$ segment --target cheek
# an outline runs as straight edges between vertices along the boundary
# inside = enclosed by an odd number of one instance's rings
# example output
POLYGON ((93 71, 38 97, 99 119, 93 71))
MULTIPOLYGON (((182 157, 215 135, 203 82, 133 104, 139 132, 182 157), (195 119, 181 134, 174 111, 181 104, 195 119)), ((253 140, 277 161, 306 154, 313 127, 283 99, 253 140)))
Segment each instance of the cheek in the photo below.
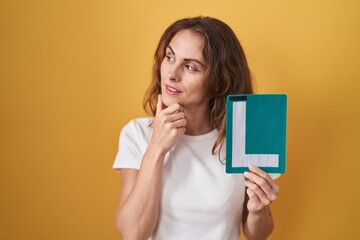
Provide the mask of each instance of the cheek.
POLYGON ((204 81, 205 80, 199 79, 191 81, 196 83, 197 84, 193 84, 190 88, 193 90, 191 91, 198 93, 198 95, 202 96, 206 95, 207 89, 207 87, 204 81))

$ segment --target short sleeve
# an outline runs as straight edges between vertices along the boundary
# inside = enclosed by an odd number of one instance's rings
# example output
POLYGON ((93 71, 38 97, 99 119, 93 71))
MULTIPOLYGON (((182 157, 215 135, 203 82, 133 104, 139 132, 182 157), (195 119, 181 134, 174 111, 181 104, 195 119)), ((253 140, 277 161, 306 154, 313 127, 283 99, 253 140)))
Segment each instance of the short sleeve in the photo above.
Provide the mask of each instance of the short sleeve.
POLYGON ((121 131, 119 139, 119 145, 115 160, 113 165, 113 169, 118 170, 125 168, 140 169, 141 161, 147 147, 151 129, 153 129, 145 123, 148 122, 143 120, 141 121, 135 119, 131 121, 126 125, 125 125, 121 131))

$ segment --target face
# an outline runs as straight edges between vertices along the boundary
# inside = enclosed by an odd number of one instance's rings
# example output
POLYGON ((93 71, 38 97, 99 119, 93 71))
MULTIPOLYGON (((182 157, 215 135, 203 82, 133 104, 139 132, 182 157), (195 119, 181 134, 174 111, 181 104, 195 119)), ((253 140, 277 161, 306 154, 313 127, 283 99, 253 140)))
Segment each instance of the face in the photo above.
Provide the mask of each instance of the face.
POLYGON ((186 108, 206 108, 208 105, 208 99, 206 96, 207 82, 205 77, 206 69, 206 65, 202 53, 204 45, 204 40, 202 36, 190 30, 182 30, 175 35, 167 47, 165 53, 166 55, 161 64, 161 77, 162 99, 164 104, 168 106, 174 103, 178 103, 186 108))

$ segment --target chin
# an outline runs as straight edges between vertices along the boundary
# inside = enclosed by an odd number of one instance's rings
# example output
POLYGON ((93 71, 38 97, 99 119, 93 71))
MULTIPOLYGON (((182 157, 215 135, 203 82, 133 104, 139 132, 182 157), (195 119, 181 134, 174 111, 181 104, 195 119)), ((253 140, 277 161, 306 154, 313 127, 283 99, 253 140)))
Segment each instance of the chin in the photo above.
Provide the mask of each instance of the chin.
POLYGON ((163 94, 162 97, 163 104, 166 106, 169 106, 175 103, 177 103, 181 104, 179 100, 174 98, 169 97, 163 94))

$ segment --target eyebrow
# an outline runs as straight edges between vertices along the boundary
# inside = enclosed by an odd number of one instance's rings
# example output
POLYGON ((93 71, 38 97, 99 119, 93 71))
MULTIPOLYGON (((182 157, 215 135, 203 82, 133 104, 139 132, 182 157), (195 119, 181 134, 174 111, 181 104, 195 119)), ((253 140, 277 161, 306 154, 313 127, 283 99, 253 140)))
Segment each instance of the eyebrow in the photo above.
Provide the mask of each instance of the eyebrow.
MULTIPOLYGON (((196 59, 189 58, 185 58, 184 61, 192 61, 196 62, 202 66, 204 68, 206 68, 204 64, 198 60, 196 59)), ((169 48, 171 52, 175 55, 176 55, 174 51, 170 45, 168 45, 167 48, 169 48)))

